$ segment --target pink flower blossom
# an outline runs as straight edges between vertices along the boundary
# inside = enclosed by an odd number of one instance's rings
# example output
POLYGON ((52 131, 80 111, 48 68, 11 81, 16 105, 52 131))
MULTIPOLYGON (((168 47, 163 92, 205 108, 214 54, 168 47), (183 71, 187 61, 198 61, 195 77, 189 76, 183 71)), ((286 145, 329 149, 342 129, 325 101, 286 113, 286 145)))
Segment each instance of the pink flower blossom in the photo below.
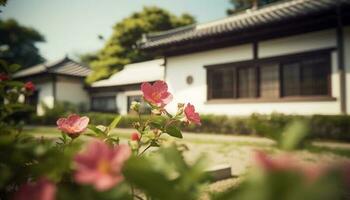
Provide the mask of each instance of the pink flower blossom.
POLYGON ((267 171, 287 170, 290 169, 295 168, 295 163, 293 158, 286 156, 281 156, 277 158, 272 158, 270 157, 265 153, 261 151, 256 151, 254 156, 256 164, 263 169, 267 171))
POLYGON ((172 99, 173 98, 172 94, 168 92, 168 88, 167 84, 163 81, 156 81, 152 86, 151 84, 146 82, 142 83, 141 88, 145 100, 154 105, 159 107, 163 107, 169 103, 172 99))
POLYGON ((132 133, 131 136, 131 140, 134 141, 139 141, 140 139, 140 137, 138 133, 132 133))
POLYGON ((29 92, 31 92, 35 91, 35 86, 30 80, 28 83, 27 81, 24 85, 25 90, 29 92))
POLYGON ((125 161, 129 158, 131 154, 131 150, 128 146, 123 144, 116 147, 112 148, 103 142, 99 140, 94 140, 88 144, 87 149, 83 152, 75 156, 75 162, 77 169, 75 174, 75 178, 76 182, 83 184, 92 184, 96 190, 101 191, 107 190, 111 188, 119 183, 123 180, 122 172, 122 168, 125 161))
POLYGON ((0 73, 0 82, 3 81, 9 80, 9 79, 8 75, 4 74, 5 73, 0 73))
POLYGON ((304 176, 306 180, 307 181, 311 183, 315 181, 324 174, 327 168, 324 165, 308 164, 298 162, 298 160, 294 159, 295 158, 288 154, 278 156, 273 158, 268 156, 267 154, 261 151, 256 151, 255 154, 255 160, 259 167, 263 169, 268 172, 277 171, 293 171, 298 173, 304 176))
POLYGON ((55 199, 56 187, 54 183, 50 181, 45 178, 40 178, 37 182, 33 183, 27 183, 21 186, 20 187, 18 191, 14 196, 14 200, 53 200, 55 199))
POLYGON ((188 103, 184 110, 184 111, 186 118, 188 121, 198 125, 202 124, 201 123, 199 114, 196 111, 195 113, 195 109, 194 106, 189 103, 188 103))
POLYGON ((66 118, 62 118, 58 119, 56 123, 57 123, 58 129, 69 135, 72 138, 74 138, 78 136, 84 131, 85 131, 89 122, 89 118, 85 116, 83 117, 78 116, 80 115, 73 114, 71 115, 70 115, 66 118))

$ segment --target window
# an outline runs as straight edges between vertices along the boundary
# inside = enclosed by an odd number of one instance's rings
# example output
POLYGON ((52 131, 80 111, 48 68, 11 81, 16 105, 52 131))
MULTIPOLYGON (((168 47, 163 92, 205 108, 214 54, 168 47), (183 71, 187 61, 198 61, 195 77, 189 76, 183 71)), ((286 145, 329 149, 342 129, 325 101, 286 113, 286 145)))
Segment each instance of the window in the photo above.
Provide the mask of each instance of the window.
POLYGON ((131 96, 128 96, 127 99, 128 112, 130 113, 134 112, 130 110, 131 103, 134 101, 139 102, 141 103, 139 112, 141 113, 139 114, 149 114, 151 113, 151 109, 148 105, 148 104, 145 103, 141 95, 135 95, 131 96))
POLYGON ((302 54, 298 54, 258 60, 246 61, 238 63, 233 63, 208 67, 207 73, 208 77, 208 99, 245 99, 249 98, 272 99, 277 99, 283 97, 297 97, 330 96, 330 76, 331 72, 330 51, 323 50, 323 51, 302 54))
POLYGON ((232 70, 230 69, 221 69, 217 70, 214 70, 211 75, 211 81, 212 79, 211 86, 213 90, 212 91, 212 98, 220 99, 221 98, 233 98, 234 90, 233 75, 234 75, 232 70))
POLYGON ((262 64, 260 68, 260 97, 263 98, 269 98, 267 99, 274 98, 278 98, 279 96, 280 87, 279 80, 279 68, 278 64, 262 64))
POLYGON ((283 78, 283 96, 317 96, 328 95, 330 92, 328 87, 330 80, 330 57, 324 56, 315 56, 311 57, 307 57, 299 60, 298 62, 282 64, 283 78))
POLYGON ((91 102, 91 110, 95 111, 110 112, 117 112, 116 101, 116 97, 114 96, 102 96, 98 97, 92 97, 91 102))
POLYGON ((253 67, 244 67, 238 69, 238 98, 250 98, 255 97, 257 93, 256 88, 256 69, 253 67))
POLYGON ((282 80, 283 84, 283 96, 295 96, 300 94, 300 65, 297 63, 290 63, 282 66, 283 76, 282 80))

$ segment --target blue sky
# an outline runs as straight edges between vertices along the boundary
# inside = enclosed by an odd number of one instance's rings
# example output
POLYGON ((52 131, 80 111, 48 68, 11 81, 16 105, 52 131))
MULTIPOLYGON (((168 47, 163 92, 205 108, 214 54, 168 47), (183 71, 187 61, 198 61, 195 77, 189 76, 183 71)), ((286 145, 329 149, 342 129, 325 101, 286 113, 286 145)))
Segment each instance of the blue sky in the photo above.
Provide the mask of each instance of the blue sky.
POLYGON ((192 14, 200 23, 222 18, 226 16, 226 9, 230 7, 229 0, 10 0, 0 15, 2 19, 13 18, 22 24, 36 29, 45 36, 47 42, 38 45, 41 53, 47 60, 51 61, 62 57, 67 54, 74 58, 78 54, 99 50, 103 46, 103 42, 97 39, 97 35, 102 34, 106 39, 112 34, 112 26, 117 22, 128 16, 135 11, 141 10, 143 6, 154 5, 164 8, 177 15, 181 14, 185 12, 192 14))

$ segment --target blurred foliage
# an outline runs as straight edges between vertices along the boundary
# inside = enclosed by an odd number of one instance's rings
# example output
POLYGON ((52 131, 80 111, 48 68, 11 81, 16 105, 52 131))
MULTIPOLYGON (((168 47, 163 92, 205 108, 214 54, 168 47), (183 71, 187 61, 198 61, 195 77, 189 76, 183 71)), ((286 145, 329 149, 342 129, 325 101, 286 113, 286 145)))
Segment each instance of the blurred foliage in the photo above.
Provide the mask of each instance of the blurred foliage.
POLYGON ((162 31, 171 29, 195 23, 194 18, 188 14, 184 14, 179 17, 174 15, 163 9, 156 7, 144 7, 142 11, 133 13, 128 17, 117 23, 113 28, 112 36, 107 40, 103 49, 96 53, 96 55, 92 54, 82 55, 82 62, 88 62, 93 72, 91 75, 87 77, 87 82, 91 83, 91 82, 108 77, 114 73, 122 69, 123 66, 129 63, 139 62, 144 60, 153 59, 153 56, 147 54, 137 49, 135 45, 142 39, 142 35, 148 33, 162 31))
POLYGON ((280 1, 283 1, 281 0, 230 0, 230 2, 233 6, 234 8, 226 10, 227 14, 227 15, 231 15, 244 10, 251 8, 255 6, 257 7, 266 5, 272 3, 280 1))
POLYGON ((14 19, 10 19, 6 20, 0 19, 0 59, 7 61, 9 63, 16 63, 24 68, 32 66, 43 62, 44 58, 40 54, 38 49, 35 45, 40 42, 44 42, 45 40, 43 36, 36 30, 32 28, 24 26, 20 24, 14 19))
POLYGON ((31 107, 20 102, 21 96, 30 96, 32 91, 27 91, 22 82, 12 80, 11 76, 19 69, 19 65, 10 65, 4 61, 0 61, 2 76, 8 77, 0 80, 0 167, 0 199, 10 199, 14 191, 16 191, 21 183, 31 180, 43 175, 55 180, 61 180, 63 176, 70 168, 70 160, 77 148, 74 146, 68 147, 63 150, 60 147, 56 146, 54 141, 47 141, 29 136, 21 133, 22 124, 18 119, 17 115, 24 112, 28 112, 31 107))
POLYGON ((288 200, 337 200, 348 199, 345 193, 345 185, 341 178, 341 174, 330 172, 314 182, 309 182, 302 173, 292 170, 280 170, 267 172, 256 169, 258 170, 251 170, 245 181, 235 188, 230 189, 220 194, 217 195, 212 199, 217 200, 288 200))
POLYGON ((188 165, 184 160, 182 155, 175 146, 171 146, 162 148, 158 151, 147 157, 132 157, 126 164, 124 171, 125 178, 132 184, 138 188, 142 188, 146 195, 155 200, 176 200, 180 199, 187 200, 193 200, 199 198, 201 186, 205 183, 209 181, 209 177, 204 173, 205 163, 203 159, 198 159, 193 165, 188 165))
POLYGON ((7 0, 0 0, 0 14, 2 11, 2 7, 5 6, 6 6, 7 2, 7 0))

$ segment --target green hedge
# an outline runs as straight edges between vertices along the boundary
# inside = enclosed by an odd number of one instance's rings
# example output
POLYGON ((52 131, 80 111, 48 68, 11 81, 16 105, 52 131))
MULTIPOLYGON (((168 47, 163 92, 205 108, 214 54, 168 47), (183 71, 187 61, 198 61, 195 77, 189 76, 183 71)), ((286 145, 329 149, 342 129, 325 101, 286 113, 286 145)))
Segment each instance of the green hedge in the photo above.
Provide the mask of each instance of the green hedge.
MULTIPOLYGON (((201 132, 219 134, 253 135, 263 136, 274 139, 278 138, 288 124, 296 120, 301 120, 309 123, 309 138, 316 139, 333 140, 346 141, 350 142, 350 116, 346 115, 324 115, 302 116, 292 115, 276 114, 266 115, 254 114, 248 117, 231 117, 220 115, 201 115, 202 126, 198 126, 192 125, 188 127, 183 127, 183 131, 196 132, 201 132)), ((95 113, 90 113, 88 114, 93 124, 107 124, 114 118, 115 114, 95 113)), ((131 128, 132 123, 138 120, 138 116, 124 116, 120 122, 119 127, 124 128, 131 128)), ((143 121, 149 117, 147 116, 142 116, 143 121)))
MULTIPOLYGON (((231 117, 220 115, 201 115, 202 126, 196 126, 192 125, 188 127, 183 127, 183 131, 220 134, 252 135, 263 136, 274 139, 278 139, 280 135, 288 124, 296 120, 301 120, 309 123, 309 138, 315 139, 332 140, 345 141, 350 142, 350 116, 346 115, 324 115, 302 116, 278 114, 277 113, 269 115, 254 114, 248 117, 231 117)), ((114 118, 116 114, 104 113, 95 113, 91 112, 86 114, 91 119, 91 123, 98 125, 108 125, 114 118)), ((123 128, 132 128, 132 123, 138 120, 138 116, 129 115, 123 117, 118 127, 123 128)), ((146 120, 149 116, 142 116, 142 120, 146 120)))

